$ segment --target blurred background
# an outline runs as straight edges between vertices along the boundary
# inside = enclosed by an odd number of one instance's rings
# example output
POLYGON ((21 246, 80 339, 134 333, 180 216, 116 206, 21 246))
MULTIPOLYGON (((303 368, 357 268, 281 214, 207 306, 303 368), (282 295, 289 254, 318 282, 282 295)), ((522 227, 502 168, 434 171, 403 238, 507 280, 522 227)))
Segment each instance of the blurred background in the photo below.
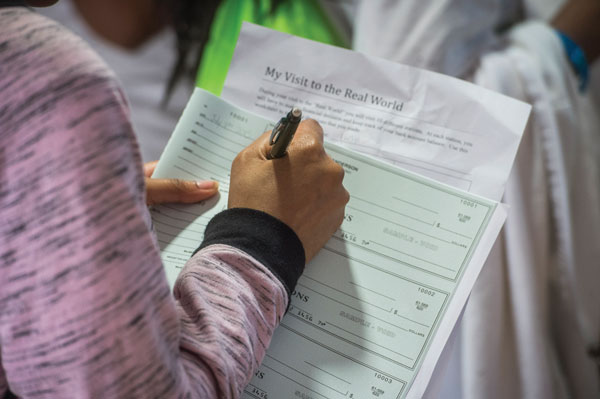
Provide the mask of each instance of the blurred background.
POLYGON ((600 398, 600 291, 595 287, 600 281, 600 105, 600 62, 591 63, 586 89, 580 90, 581 78, 573 68, 554 29, 565 7, 588 0, 439 0, 435 2, 404 0, 305 0, 214 0, 202 1, 130 0, 63 0, 53 6, 38 11, 58 21, 88 42, 115 72, 124 87, 131 107, 132 118, 144 162, 158 159, 196 83, 219 95, 242 19, 284 31, 472 81, 533 104, 533 111, 503 200, 511 206, 510 216, 436 369, 427 398, 600 398), (528 66, 519 72, 517 65, 528 66))

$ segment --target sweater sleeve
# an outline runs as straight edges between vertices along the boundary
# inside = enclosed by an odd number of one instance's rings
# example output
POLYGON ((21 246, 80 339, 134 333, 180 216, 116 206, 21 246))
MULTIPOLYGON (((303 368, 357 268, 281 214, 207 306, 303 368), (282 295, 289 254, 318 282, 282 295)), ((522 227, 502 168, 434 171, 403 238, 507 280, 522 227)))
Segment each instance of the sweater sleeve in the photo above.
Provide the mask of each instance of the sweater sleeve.
MULTIPOLYGON (((178 280, 174 296, 168 286, 156 243, 150 231, 139 152, 129 121, 127 107, 113 76, 85 45, 58 25, 25 9, 0 8, 0 55, 2 96, 0 100, 0 285, 0 397, 45 398, 238 398, 263 356, 288 301, 289 282, 295 283, 297 277, 279 278, 288 266, 298 274, 302 271, 303 257, 279 265, 269 264, 269 255, 260 261, 249 253, 255 245, 264 245, 259 236, 246 247, 214 238, 190 259, 178 280)), ((279 260, 285 254, 274 253, 279 260)))
POLYGON ((227 245, 217 244, 206 247, 198 252, 185 267, 176 284, 177 311, 181 320, 181 346, 182 364, 186 372, 193 397, 206 398, 238 398, 262 360, 274 330, 285 311, 288 297, 282 284, 267 268, 239 249, 227 245))

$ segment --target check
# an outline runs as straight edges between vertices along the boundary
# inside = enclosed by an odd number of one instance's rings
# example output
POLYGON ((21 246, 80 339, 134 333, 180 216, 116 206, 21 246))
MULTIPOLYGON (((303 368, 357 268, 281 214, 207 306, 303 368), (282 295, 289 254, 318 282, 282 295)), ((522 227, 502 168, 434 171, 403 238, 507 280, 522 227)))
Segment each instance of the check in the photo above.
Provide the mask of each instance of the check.
MULTIPOLYGON (((292 296, 290 309, 275 332, 271 345, 262 364, 243 394, 248 398, 362 398, 366 397, 403 398, 421 369, 431 370, 465 301, 466 297, 505 218, 504 208, 497 203, 400 169, 336 145, 326 144, 327 153, 345 169, 344 185, 351 195, 342 226, 306 268, 292 296)), ((238 108, 200 89, 196 89, 156 168, 155 177, 177 177, 187 179, 215 179, 221 183, 221 197, 195 205, 171 205, 155 207, 153 218, 169 280, 172 285, 181 268, 200 242, 205 225, 212 216, 226 207, 230 165, 237 153, 273 124, 269 121, 238 108)))

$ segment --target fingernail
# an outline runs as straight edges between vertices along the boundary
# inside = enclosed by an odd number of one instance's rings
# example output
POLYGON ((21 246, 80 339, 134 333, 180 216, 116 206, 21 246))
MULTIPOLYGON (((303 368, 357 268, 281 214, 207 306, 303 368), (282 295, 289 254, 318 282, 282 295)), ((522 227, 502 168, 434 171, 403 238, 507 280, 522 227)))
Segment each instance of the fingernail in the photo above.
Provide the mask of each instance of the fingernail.
POLYGON ((218 187, 218 183, 219 182, 207 180, 209 181, 196 181, 196 185, 198 189, 217 189, 218 187))

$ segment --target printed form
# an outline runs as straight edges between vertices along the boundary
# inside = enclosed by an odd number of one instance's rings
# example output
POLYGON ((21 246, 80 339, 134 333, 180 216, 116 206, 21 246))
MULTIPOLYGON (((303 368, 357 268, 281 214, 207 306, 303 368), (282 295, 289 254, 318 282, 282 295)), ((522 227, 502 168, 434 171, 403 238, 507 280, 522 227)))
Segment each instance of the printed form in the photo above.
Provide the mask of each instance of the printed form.
POLYGON ((461 80, 348 50, 326 45, 244 22, 221 97, 236 105, 272 120, 277 120, 294 106, 300 107, 305 116, 318 120, 323 127, 327 140, 369 154, 420 174, 476 194, 500 201, 531 107, 524 103, 461 80))
MULTIPOLYGON (((505 210, 501 204, 432 180, 333 144, 326 144, 327 153, 345 169, 344 185, 351 194, 342 226, 306 268, 292 296, 290 309, 277 329, 263 362, 244 392, 244 398, 285 398, 318 399, 419 397, 468 296, 470 290, 505 219, 505 210), (419 377, 425 384, 414 384, 419 377)), ((200 89, 196 89, 158 163, 154 177, 176 177, 184 179, 216 179, 221 185, 219 197, 194 205, 166 205, 153 208, 153 219, 169 281, 172 286, 180 270, 201 241, 205 226, 213 215, 226 208, 230 166, 237 153, 273 125, 272 121, 241 109, 200 89)))

